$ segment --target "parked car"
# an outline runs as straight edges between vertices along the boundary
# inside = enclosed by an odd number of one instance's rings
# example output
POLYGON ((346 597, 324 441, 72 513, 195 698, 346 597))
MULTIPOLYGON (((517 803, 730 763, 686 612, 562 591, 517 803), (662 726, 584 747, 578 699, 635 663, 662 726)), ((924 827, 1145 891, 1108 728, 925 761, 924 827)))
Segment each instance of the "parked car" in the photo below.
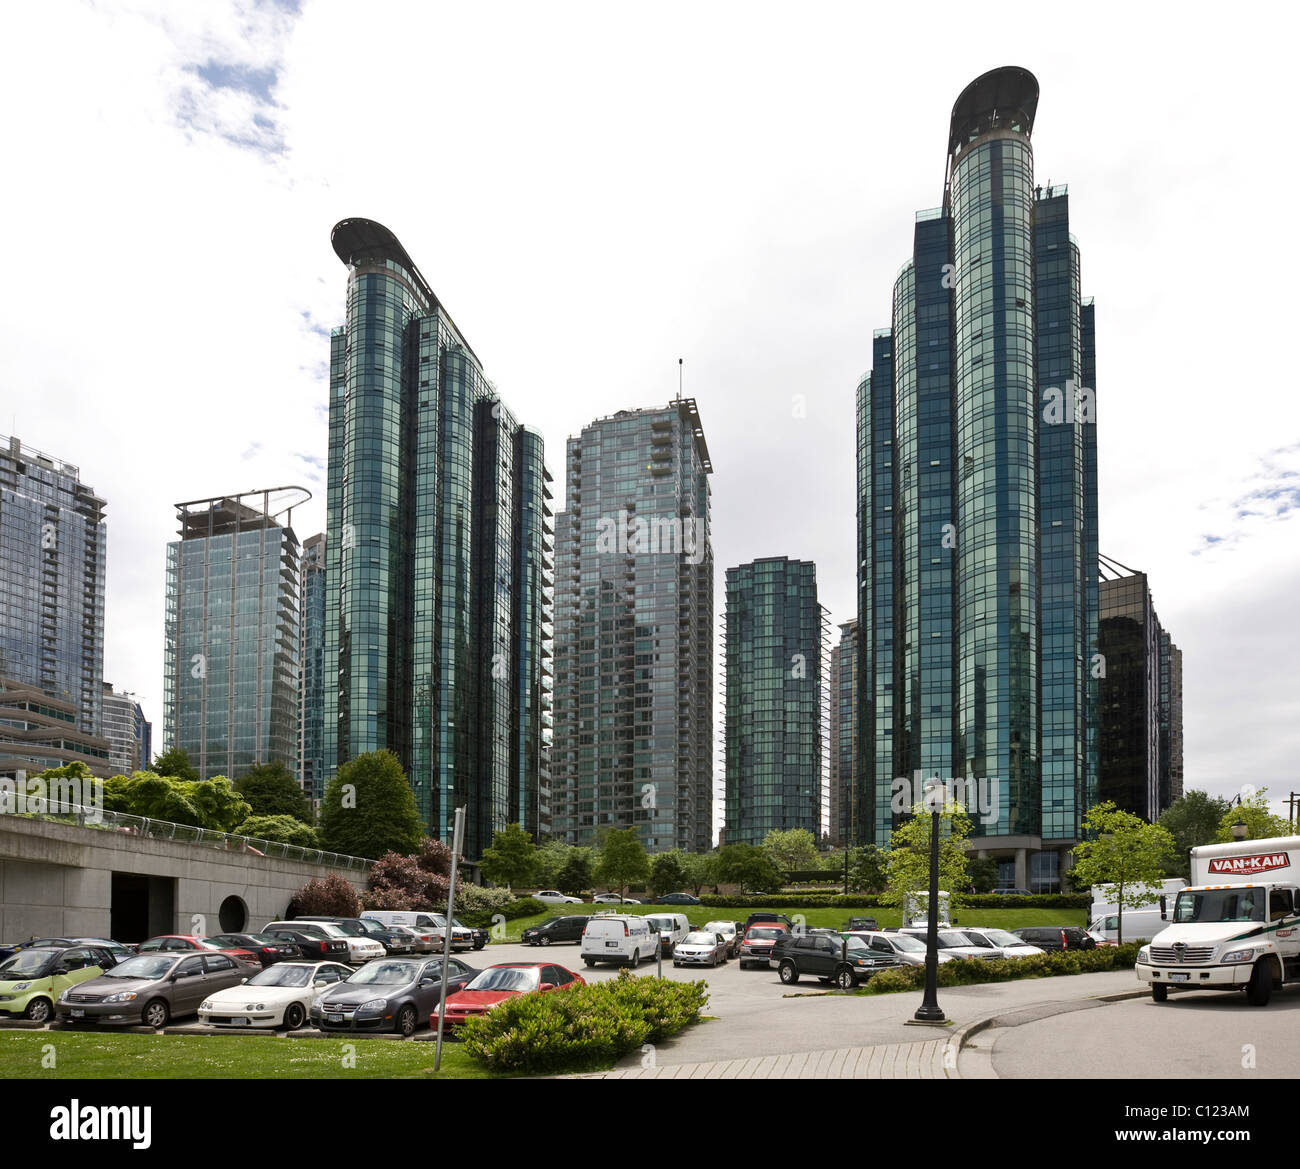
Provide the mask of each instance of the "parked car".
MULTIPOLYGON (((451 934, 452 938, 451 945, 453 950, 470 950, 474 948, 474 934, 472 930, 457 923, 453 920, 451 927, 451 934)), ((441 914, 434 914, 433 916, 438 928, 445 931, 448 927, 445 915, 441 914)))
POLYGON ((542 890, 532 895, 535 899, 547 904, 581 904, 583 899, 564 894, 557 890, 542 890))
POLYGON ((432 935, 433 948, 441 952, 444 940, 444 930, 438 926, 432 913, 425 911, 403 911, 365 910, 361 916, 378 922, 386 926, 399 925, 410 928, 422 935, 432 935))
POLYGON ((99 976, 119 963, 104 946, 77 946, 27 947, 0 962, 0 1014, 11 1018, 20 1017, 39 1023, 49 1022, 54 1016, 55 1003, 65 990, 99 976))
POLYGON ((296 928, 287 927, 263 930, 264 934, 297 945, 304 959, 325 960, 332 960, 346 963, 349 958, 349 948, 345 939, 326 934, 319 926, 307 923, 300 923, 296 928))
POLYGON ((181 952, 197 950, 222 952, 249 966, 260 967, 261 961, 252 950, 244 947, 229 947, 192 935, 161 935, 142 942, 137 949, 137 954, 143 954, 161 952, 181 952))
POLYGON ((523 944, 544 946, 562 942, 581 942, 586 925, 591 919, 587 916, 570 915, 552 917, 533 927, 525 929, 520 936, 523 944))
MULTIPOLYGON (((845 936, 862 938, 874 955, 892 955, 905 965, 924 965, 926 959, 927 945, 912 935, 895 932, 851 932, 845 936)), ((939 949, 936 956, 940 963, 952 961, 953 956, 939 949)))
POLYGON ((974 945, 991 950, 998 958, 1013 958, 1024 957, 1044 953, 1042 949, 1025 941, 1009 931, 993 928, 962 926, 959 931, 974 945))
POLYGON ((1033 896, 1031 890, 1016 888, 999 888, 992 891, 992 895, 1009 896, 1007 895, 1022 896, 1033 896))
POLYGON ((672 952, 673 967, 684 965, 706 965, 714 967, 724 964, 730 955, 730 942, 720 933, 706 930, 689 932, 681 941, 677 942, 672 952))
POLYGON ((738 922, 721 920, 706 923, 703 930, 721 934, 727 942, 729 958, 738 956, 743 934, 738 922))
POLYGON ((601 961, 619 964, 627 964, 635 968, 642 960, 653 958, 658 938, 658 932, 645 917, 616 914, 602 914, 590 918, 582 935, 580 954, 585 964, 591 968, 601 961))
POLYGON ((241 949, 251 952, 258 960, 263 968, 278 962, 300 960, 303 952, 298 944, 269 934, 256 934, 236 933, 215 935, 203 939, 204 941, 215 945, 224 950, 241 949))
POLYGON ((600 904, 641 904, 640 900, 624 897, 614 893, 603 893, 595 895, 592 899, 593 903, 600 904))
MULTIPOLYGON (((443 962, 440 958, 383 958, 370 962, 315 998, 309 1009, 310 1020, 320 1031, 395 1031, 408 1037, 427 1019, 438 1003, 443 975, 443 962)), ((452 957, 446 968, 448 995, 462 987, 481 972, 452 957)))
POLYGON ((848 923, 844 928, 844 932, 874 932, 879 930, 879 926, 877 921, 874 917, 867 916, 863 917, 851 917, 848 923))
POLYGON ((787 928, 793 931, 794 925, 792 920, 785 915, 767 912, 756 912, 750 914, 745 923, 745 933, 747 933, 750 927, 756 924, 782 924, 787 928))
POLYGON ((337 921, 322 917, 296 917, 293 921, 270 923, 266 928, 286 927, 292 928, 296 925, 317 925, 326 935, 344 938, 348 947, 348 962, 353 965, 361 965, 386 955, 386 948, 377 938, 367 933, 357 919, 341 919, 337 921))
POLYGON ((657 904, 664 905, 685 905, 696 906, 702 904, 699 898, 690 894, 681 892, 667 894, 657 899, 657 904))
POLYGON ((55 1006, 59 1022, 111 1025, 140 1025, 161 1029, 170 1019, 195 1014, 202 1002, 217 991, 247 982, 250 968, 225 953, 207 950, 199 953, 171 950, 142 953, 121 963, 97 977, 63 991, 55 1006))
MULTIPOLYGON (((454 994, 449 994, 445 1004, 444 1029, 453 1028, 470 1018, 483 1014, 503 1001, 526 994, 560 991, 583 985, 585 981, 580 975, 561 966, 541 963, 508 963, 491 966, 454 994)), ((436 1007, 429 1020, 431 1028, 437 1025, 436 1007)))
MULTIPOLYGON (((954 958, 995 960, 998 955, 984 947, 973 944, 961 931, 954 928, 945 928, 936 930, 936 946, 938 950, 954 958)), ((905 927, 896 932, 914 937, 928 946, 928 933, 924 927, 905 927)))
POLYGON ((468 930, 471 936, 473 950, 478 951, 483 949, 490 940, 490 932, 487 928, 465 926, 456 918, 452 918, 452 926, 457 929, 468 930))
POLYGON ((834 984, 845 990, 851 989, 881 969, 898 967, 903 964, 896 956, 876 952, 859 936, 844 937, 824 932, 795 936, 787 934, 777 939, 769 957, 769 966, 776 969, 783 984, 793 985, 803 976, 815 977, 824 984, 834 984))
POLYGON ((215 992, 201 1003, 198 1014, 201 1023, 217 1027, 240 1028, 284 1028, 292 1031, 302 1026, 307 1018, 311 1002, 328 987, 349 977, 353 972, 351 967, 338 962, 277 962, 251 977, 246 983, 215 992))
MULTIPOLYGON (((440 932, 435 932, 423 927, 415 927, 400 925, 392 925, 385 927, 381 927, 397 935, 406 937, 411 947, 411 953, 418 955, 440 952, 441 936, 440 932)), ((375 922, 376 927, 380 923, 375 922)))
POLYGON ((777 940, 790 935, 790 928, 782 922, 761 922, 747 928, 739 950, 739 962, 742 970, 754 965, 766 967, 773 947, 777 940))
POLYGON ((332 923, 349 937, 359 937, 378 942, 385 954, 410 954, 414 948, 411 938, 392 931, 379 922, 372 919, 309 914, 295 916, 294 922, 332 923))
MULTIPOLYGON (((134 955, 136 951, 136 947, 113 940, 95 937, 82 937, 64 938, 33 939, 17 948, 91 946, 106 950, 119 962, 134 955)), ((0 958, 9 956, 0 954, 0 958)))
POLYGON ((674 947, 690 933, 692 928, 686 915, 678 913, 646 915, 646 919, 659 935, 662 956, 667 957, 671 955, 674 947))
POLYGON ((415 952, 415 937, 412 931, 396 926, 385 926, 372 919, 359 919, 366 934, 380 942, 388 955, 406 956, 415 952))
POLYGON ((1022 940, 1049 952, 1082 949, 1086 950, 1096 948, 1098 942, 1082 927, 1046 927, 1037 926, 1020 928, 1011 932, 1022 940))

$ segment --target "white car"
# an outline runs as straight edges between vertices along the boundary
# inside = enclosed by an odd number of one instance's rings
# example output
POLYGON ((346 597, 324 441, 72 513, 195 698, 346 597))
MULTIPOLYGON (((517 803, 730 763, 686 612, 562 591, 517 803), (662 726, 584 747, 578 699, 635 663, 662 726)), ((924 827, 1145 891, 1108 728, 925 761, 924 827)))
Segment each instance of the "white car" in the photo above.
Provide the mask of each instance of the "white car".
POLYGON ((612 893, 603 893, 593 897, 593 903, 602 904, 642 904, 639 900, 631 898, 621 897, 620 895, 612 893))
POLYGON ((720 921, 707 922, 703 928, 707 932, 721 934, 727 942, 729 955, 733 957, 738 954, 742 938, 735 921, 720 921))
POLYGON ((581 898, 566 895, 557 890, 542 890, 533 895, 535 899, 548 904, 582 904, 581 898))
POLYGON ((1025 942, 1015 935, 1003 929, 978 927, 960 927, 959 932, 969 939, 972 945, 984 948, 1000 958, 1018 958, 1045 953, 1042 949, 1025 942))
MULTIPOLYGON (((884 955, 891 955, 906 965, 925 965, 927 945, 910 934, 861 931, 852 931, 849 936, 862 938, 872 952, 884 955)), ((954 957, 942 950, 937 950, 937 958, 940 963, 952 961, 954 957)))
POLYGON ((267 967, 242 984, 218 991, 202 1002, 199 1011, 200 1022, 215 1027, 242 1028, 276 1028, 297 1029, 306 1021, 311 1002, 327 987, 350 977, 353 972, 349 967, 336 962, 281 962, 267 967))
MULTIPOLYGON (((993 960, 999 956, 988 949, 972 943, 964 934, 955 928, 939 928, 937 932, 937 945, 940 952, 952 958, 993 960)), ((927 944, 927 930, 919 927, 904 927, 898 932, 915 937, 924 944, 927 944)))

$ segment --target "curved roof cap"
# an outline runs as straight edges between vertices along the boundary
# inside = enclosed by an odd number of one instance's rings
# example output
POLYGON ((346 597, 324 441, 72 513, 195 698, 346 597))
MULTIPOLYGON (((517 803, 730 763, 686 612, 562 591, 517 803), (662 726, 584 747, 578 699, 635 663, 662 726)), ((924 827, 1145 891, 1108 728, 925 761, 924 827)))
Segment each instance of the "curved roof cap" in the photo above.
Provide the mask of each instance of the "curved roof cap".
POLYGON ((395 235, 388 229, 378 222, 362 218, 349 218, 341 221, 334 226, 331 232, 331 243, 340 259, 346 264, 354 264, 363 259, 375 258, 395 261, 412 270, 415 265, 395 235))
POLYGON ((981 133, 997 126, 1009 128, 1014 124, 1028 137, 1031 131, 1039 94, 1039 85, 1033 74, 1023 68, 1008 66, 992 70, 975 79, 962 91, 952 109, 948 150, 950 156, 975 133, 981 133))

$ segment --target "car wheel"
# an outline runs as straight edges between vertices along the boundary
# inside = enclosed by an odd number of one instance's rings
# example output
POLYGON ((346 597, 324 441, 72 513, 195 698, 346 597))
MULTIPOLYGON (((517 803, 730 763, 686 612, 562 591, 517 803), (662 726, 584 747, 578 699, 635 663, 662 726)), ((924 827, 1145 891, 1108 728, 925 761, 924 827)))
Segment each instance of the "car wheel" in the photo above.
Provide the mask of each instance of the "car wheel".
POLYGON ((583 960, 585 964, 588 968, 593 968, 596 964, 595 960, 591 958, 584 958, 583 960))
POLYGON ((485 947, 486 943, 484 942, 477 942, 474 946, 474 950, 477 951, 481 950, 485 947))
POLYGON ((780 980, 783 984, 790 985, 796 984, 799 980, 799 973, 794 963, 789 960, 785 960, 780 964, 779 971, 780 980))
POLYGON ((1253 1006, 1265 1006, 1269 1003, 1273 988, 1274 977, 1271 963, 1266 959, 1256 963, 1246 990, 1249 1003, 1253 1006))
POLYGON ((283 1024, 286 1030, 295 1030, 302 1026, 305 1020, 305 1012, 300 1003, 292 1003, 285 1009, 283 1024))
POLYGON ((396 1030, 406 1037, 412 1036, 416 1030, 417 1022, 416 1009, 409 1004, 402 1008, 397 1017, 396 1024, 396 1030))
POLYGON ((549 936, 544 936, 539 939, 541 945, 545 947, 550 945, 552 940, 549 936))
POLYGON ((1166 1002, 1168 995, 1168 987, 1161 983, 1153 982, 1151 985, 1151 995, 1154 1002, 1166 1002))
POLYGON ((33 1022, 44 1024, 50 1021, 52 1013, 52 1005, 49 999, 37 997, 30 1001, 24 1013, 25 1018, 33 1022))
POLYGON ((142 1014, 142 1020, 145 1025, 159 1030, 168 1022, 170 1015, 169 1007, 163 999, 153 999, 144 1007, 142 1014))
POLYGON ((638 968, 640 963, 640 955, 639 950, 635 950, 630 959, 630 965, 634 968, 638 968))
POLYGON ((855 985, 855 979, 853 971, 847 967, 843 967, 837 974, 835 980, 837 986, 842 990, 848 991, 853 989, 855 985))

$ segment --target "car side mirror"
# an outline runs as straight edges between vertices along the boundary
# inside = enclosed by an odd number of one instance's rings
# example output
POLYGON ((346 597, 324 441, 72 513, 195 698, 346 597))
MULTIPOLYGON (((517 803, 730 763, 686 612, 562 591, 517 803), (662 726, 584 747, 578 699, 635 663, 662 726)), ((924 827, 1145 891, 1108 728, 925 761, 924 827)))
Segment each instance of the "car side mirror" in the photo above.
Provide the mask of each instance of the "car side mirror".
POLYGON ((168 980, 170 982, 174 982, 178 980, 179 976, 175 971, 169 975, 168 980))
POLYGON ((62 975, 70 973, 69 967, 62 965, 54 967, 51 971, 51 975, 62 975))
POLYGON ((1161 921, 1167 920, 1167 898, 1165 895, 1161 895, 1159 899, 1161 921))
POLYGON ((542 983, 539 989, 543 992, 550 991, 556 988, 553 983, 542 983))

